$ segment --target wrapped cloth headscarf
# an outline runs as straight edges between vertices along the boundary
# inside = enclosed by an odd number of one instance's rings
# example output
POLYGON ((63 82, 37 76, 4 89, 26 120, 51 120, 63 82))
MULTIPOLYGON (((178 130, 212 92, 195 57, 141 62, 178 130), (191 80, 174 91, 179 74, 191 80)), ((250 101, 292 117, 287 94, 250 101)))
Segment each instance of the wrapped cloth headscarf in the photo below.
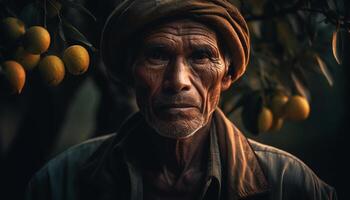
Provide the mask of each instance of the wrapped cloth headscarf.
POLYGON ((207 25, 215 31, 226 47, 231 61, 229 71, 233 81, 239 78, 245 71, 249 59, 250 45, 249 32, 246 22, 240 13, 238 9, 229 2, 225 0, 124 0, 116 7, 107 20, 103 30, 101 44, 101 53, 103 61, 107 68, 117 78, 122 81, 127 82, 131 81, 131 67, 126 58, 131 57, 127 54, 131 43, 134 42, 136 37, 151 25, 172 19, 180 18, 191 19, 207 25))

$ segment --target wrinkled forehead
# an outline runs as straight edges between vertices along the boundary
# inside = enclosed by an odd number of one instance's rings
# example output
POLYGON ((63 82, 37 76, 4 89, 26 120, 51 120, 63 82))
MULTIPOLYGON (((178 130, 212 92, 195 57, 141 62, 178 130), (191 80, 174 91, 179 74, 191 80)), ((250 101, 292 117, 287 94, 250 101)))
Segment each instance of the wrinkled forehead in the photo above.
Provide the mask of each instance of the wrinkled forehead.
POLYGON ((177 36, 184 36, 188 35, 193 36, 204 36, 210 38, 215 38, 216 40, 216 33, 210 28, 206 25, 189 19, 181 19, 183 20, 179 20, 171 21, 166 23, 162 23, 156 26, 150 30, 146 31, 145 36, 146 38, 152 36, 162 34, 171 34, 177 36))
POLYGON ((219 40, 216 32, 208 26, 202 23, 189 19, 178 19, 180 20, 175 20, 168 22, 162 23, 154 26, 150 29, 145 30, 141 39, 143 44, 164 43, 172 44, 179 43, 190 45, 194 44, 206 44, 215 47, 219 48, 219 40))

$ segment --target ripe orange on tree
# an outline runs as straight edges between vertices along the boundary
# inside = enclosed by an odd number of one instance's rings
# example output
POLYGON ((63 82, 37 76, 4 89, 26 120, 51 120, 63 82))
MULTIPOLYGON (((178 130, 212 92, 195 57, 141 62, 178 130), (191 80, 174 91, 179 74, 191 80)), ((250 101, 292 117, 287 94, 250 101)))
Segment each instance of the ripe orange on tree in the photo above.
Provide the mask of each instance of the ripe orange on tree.
POLYGON ((2 72, 4 75, 9 84, 11 92, 12 93, 20 94, 24 86, 26 77, 25 71, 22 66, 18 62, 11 60, 10 60, 2 63, 2 72))
POLYGON ((271 128, 273 120, 273 115, 270 109, 266 107, 262 107, 262 108, 258 116, 258 131, 262 133, 262 132, 266 132, 271 128))
POLYGON ((299 95, 295 95, 290 98, 285 106, 285 113, 286 119, 293 120, 302 120, 306 119, 309 115, 310 111, 310 106, 306 98, 303 97, 299 95))
POLYGON ((25 24, 19 19, 14 17, 9 17, 5 18, 1 21, 0 26, 1 39, 4 43, 8 43, 7 44, 15 41, 22 37, 25 33, 26 32, 25 28, 25 24))
POLYGON ((24 69, 28 71, 31 70, 37 66, 40 60, 40 54, 33 54, 28 52, 22 47, 18 47, 15 53, 14 58, 17 62, 19 62, 24 68, 24 69))
POLYGON ((82 46, 80 45, 72 45, 65 50, 63 56, 63 60, 66 67, 69 72, 74 75, 79 75, 85 73, 89 67, 90 59, 88 51, 82 46))
POLYGON ((64 78, 65 74, 65 69, 63 61, 58 57, 54 55, 50 55, 45 57, 40 61, 38 68, 39 71, 45 83, 51 86, 56 86, 61 83, 61 82, 64 78))
POLYGON ((27 30, 24 36, 23 42, 25 50, 33 54, 39 54, 43 53, 49 49, 50 43, 51 40, 49 32, 44 28, 40 26, 33 26, 28 29, 27 30))

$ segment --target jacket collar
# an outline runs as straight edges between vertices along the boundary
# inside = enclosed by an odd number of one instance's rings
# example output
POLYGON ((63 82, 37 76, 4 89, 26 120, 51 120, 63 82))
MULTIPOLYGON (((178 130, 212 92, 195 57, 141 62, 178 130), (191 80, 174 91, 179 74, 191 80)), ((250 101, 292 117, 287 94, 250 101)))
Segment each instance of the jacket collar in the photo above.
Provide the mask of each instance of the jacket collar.
MULTIPOLYGON (((269 189, 269 185, 255 154, 248 141, 243 135, 225 116, 218 108, 214 113, 211 137, 208 170, 208 177, 214 178, 218 183, 218 191, 225 191, 221 195, 221 199, 246 199, 268 193, 269 189)), ((137 159, 132 159, 137 157, 138 151, 143 149, 142 144, 142 134, 136 134, 142 132, 147 131, 148 127, 140 113, 136 113, 121 127, 111 143, 104 150, 100 150, 104 156, 93 156, 84 166, 82 170, 82 176, 91 183, 99 186, 115 184, 110 178, 123 177, 119 174, 129 174, 128 181, 132 187, 130 189, 131 194, 130 199, 132 200, 141 199, 142 193, 142 175, 136 175, 140 172, 137 168, 137 159), (124 167, 119 167, 122 161, 124 167)))
POLYGON ((223 113, 219 108, 214 113, 214 121, 216 133, 218 136, 218 140, 221 158, 223 165, 223 180, 226 184, 226 195, 228 199, 248 199, 252 197, 263 195, 267 195, 269 191, 269 184, 256 156, 247 139, 232 123, 223 113))

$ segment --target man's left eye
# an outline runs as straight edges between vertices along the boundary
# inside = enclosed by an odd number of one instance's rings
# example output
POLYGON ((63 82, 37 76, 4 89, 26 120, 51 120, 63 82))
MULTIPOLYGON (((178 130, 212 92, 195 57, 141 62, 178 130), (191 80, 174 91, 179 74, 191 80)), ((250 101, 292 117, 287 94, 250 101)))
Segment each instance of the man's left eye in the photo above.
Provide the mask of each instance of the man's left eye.
POLYGON ((210 55, 211 54, 205 51, 196 51, 192 53, 191 58, 193 61, 198 62, 204 62, 209 60, 212 56, 210 55))

